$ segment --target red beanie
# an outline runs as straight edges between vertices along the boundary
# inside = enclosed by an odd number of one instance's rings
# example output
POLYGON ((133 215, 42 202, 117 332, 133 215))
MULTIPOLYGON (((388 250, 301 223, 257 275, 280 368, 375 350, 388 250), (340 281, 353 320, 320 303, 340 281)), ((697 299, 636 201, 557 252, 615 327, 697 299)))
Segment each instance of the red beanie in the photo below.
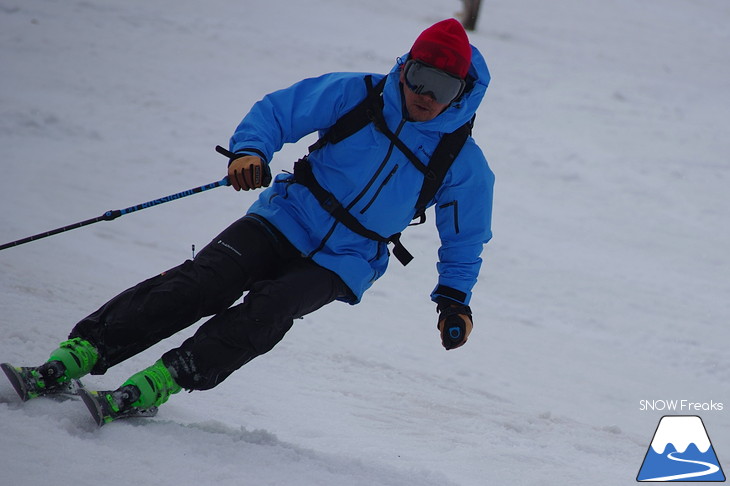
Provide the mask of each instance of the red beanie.
POLYGON ((471 63, 471 47, 466 33, 461 23, 455 19, 447 19, 437 23, 423 31, 416 40, 411 49, 411 58, 416 59, 465 79, 471 63))

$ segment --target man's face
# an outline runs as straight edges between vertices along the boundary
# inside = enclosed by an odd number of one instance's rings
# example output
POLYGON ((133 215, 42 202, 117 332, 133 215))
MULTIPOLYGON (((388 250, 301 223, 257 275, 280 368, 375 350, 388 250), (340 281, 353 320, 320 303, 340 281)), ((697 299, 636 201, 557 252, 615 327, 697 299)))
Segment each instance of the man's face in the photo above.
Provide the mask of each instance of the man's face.
POLYGON ((403 88, 406 108, 410 120, 420 122, 429 121, 433 119, 446 109, 449 105, 447 102, 446 104, 438 103, 430 94, 416 94, 406 85, 403 71, 400 72, 400 81, 403 88))

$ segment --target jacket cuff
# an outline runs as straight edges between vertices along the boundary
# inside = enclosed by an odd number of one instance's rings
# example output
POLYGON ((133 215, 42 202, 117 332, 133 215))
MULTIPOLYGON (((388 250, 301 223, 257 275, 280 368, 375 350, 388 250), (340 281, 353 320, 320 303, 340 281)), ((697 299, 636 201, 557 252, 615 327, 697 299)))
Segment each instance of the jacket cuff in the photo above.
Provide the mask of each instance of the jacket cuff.
POLYGON ((441 284, 439 284, 434 290, 431 295, 431 300, 439 304, 445 301, 452 301, 459 304, 467 305, 470 297, 467 293, 451 287, 441 284))
POLYGON ((268 160, 264 153, 256 148, 251 148, 247 147, 238 149, 230 156, 229 165, 236 159, 243 156, 252 155, 256 156, 262 159, 264 163, 268 164, 268 160))

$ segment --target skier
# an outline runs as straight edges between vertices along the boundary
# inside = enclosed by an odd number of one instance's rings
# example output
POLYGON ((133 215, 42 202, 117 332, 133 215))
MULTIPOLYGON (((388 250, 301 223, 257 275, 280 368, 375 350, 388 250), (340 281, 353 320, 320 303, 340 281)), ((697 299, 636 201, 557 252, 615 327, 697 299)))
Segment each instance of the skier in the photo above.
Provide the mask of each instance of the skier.
MULTIPOLYGON (((3 368, 23 400, 64 391, 85 374, 99 374, 207 316, 212 316, 182 345, 163 354, 153 365, 133 375, 116 390, 84 392, 87 405, 94 403, 99 424, 154 409, 182 390, 210 390, 250 360, 271 350, 292 326, 294 320, 336 300, 357 304, 366 290, 387 270, 390 242, 395 256, 404 261, 409 257, 397 237, 421 211, 416 208, 425 180, 437 179, 427 166, 445 135, 469 126, 491 79, 485 62, 458 21, 450 18, 426 28, 388 74, 333 73, 298 82, 291 87, 271 93, 253 105, 230 139, 228 178, 235 191, 258 189, 270 183, 268 163, 281 147, 318 130, 323 136, 295 166, 294 174, 281 173, 242 217, 217 236, 194 258, 122 292, 80 322, 40 367, 15 367, 4 363, 3 368), (377 104, 363 111, 369 118, 355 128, 339 121, 367 98, 377 104), (243 303, 233 305, 246 292, 243 303)), ((435 206, 435 219, 441 242, 437 265, 439 280, 430 297, 437 305, 437 325, 446 350, 463 346, 472 331, 471 292, 480 269, 482 248, 491 237, 491 214, 494 177, 475 141, 466 135, 424 206, 435 206)))

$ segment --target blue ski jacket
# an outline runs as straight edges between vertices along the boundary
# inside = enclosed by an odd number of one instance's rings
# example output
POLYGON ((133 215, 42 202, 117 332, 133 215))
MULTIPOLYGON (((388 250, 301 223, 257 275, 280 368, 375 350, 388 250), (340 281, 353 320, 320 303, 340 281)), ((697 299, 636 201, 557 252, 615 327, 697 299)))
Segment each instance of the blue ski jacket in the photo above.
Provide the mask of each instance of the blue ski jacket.
MULTIPOLYGON (((328 144, 308 156, 316 180, 367 228, 387 238, 405 229, 414 217, 416 202, 425 176, 372 124, 336 144, 328 144)), ((357 304, 364 293, 386 270, 389 258, 388 244, 363 237, 344 226, 323 209, 307 187, 296 183, 290 173, 276 175, 271 186, 262 192, 247 213, 264 219, 277 228, 300 252, 341 277, 354 294, 345 300, 357 304)), ((431 295, 432 301, 443 297, 468 305, 480 268, 483 245, 491 239, 491 218, 494 177, 482 152, 470 136, 428 207, 435 205, 435 219, 441 242, 437 261, 438 282, 431 295)), ((230 152, 261 156, 268 164, 285 143, 292 143, 318 130, 322 135, 342 116, 362 101, 367 94, 364 73, 331 73, 320 77, 302 80, 288 88, 271 93, 255 104, 236 129, 230 141, 230 152)), ((400 69, 407 57, 400 58, 389 74, 383 89, 383 114, 388 126, 423 163, 427 164, 442 135, 454 131, 473 117, 486 91, 490 76, 485 60, 474 46, 466 93, 431 121, 417 122, 407 120, 400 79, 400 69)), ((377 83, 384 75, 373 74, 373 83, 377 83)))

